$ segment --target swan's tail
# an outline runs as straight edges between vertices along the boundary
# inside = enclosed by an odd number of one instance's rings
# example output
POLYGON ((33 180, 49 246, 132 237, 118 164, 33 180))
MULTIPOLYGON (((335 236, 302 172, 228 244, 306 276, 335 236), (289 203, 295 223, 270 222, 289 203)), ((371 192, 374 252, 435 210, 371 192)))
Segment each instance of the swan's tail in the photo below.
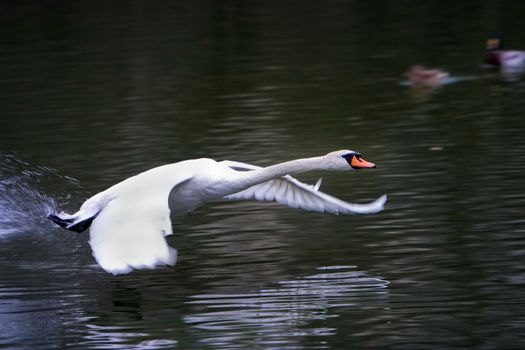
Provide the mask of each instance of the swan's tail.
POLYGON ((95 215, 86 219, 80 220, 74 215, 70 215, 65 213, 55 214, 56 213, 51 213, 46 217, 51 220, 58 225, 66 229, 76 232, 82 232, 86 230, 90 226, 92 222, 96 217, 95 215))
POLYGON ((113 198, 113 197, 106 195, 106 192, 100 192, 83 203, 80 209, 75 214, 68 214, 63 212, 57 213, 49 213, 47 217, 49 219, 58 225, 66 229, 77 232, 83 232, 89 227, 100 212, 113 198))

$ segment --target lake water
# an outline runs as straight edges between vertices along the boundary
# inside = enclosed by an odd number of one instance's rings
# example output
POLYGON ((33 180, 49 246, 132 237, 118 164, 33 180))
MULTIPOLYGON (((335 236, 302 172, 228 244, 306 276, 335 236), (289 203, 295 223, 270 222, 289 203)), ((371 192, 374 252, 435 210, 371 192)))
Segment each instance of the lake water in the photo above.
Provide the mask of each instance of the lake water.
POLYGON ((0 5, 0 336, 0 348, 21 349, 524 349, 525 345, 525 136, 525 80, 519 75, 510 76, 481 67, 486 37, 495 32, 505 35, 509 47, 525 49, 524 2, 470 1, 373 1, 281 2, 229 1, 92 3, 57 1, 52 6, 37 2, 5 2, 0 5), (367 202, 385 193, 390 197, 383 213, 367 216, 338 216, 305 212, 266 203, 244 202, 210 204, 175 222, 169 243, 179 250, 177 266, 115 277, 98 268, 90 252, 87 232, 79 234, 56 227, 44 217, 52 208, 74 212, 86 198, 128 177, 158 165, 199 157, 234 160, 265 166, 291 159, 320 155, 341 148, 355 149, 379 166, 372 171, 306 174, 298 178, 311 183, 323 175, 323 190, 351 202, 367 202), (403 75, 413 63, 446 69, 454 79, 440 89, 411 89, 403 75))

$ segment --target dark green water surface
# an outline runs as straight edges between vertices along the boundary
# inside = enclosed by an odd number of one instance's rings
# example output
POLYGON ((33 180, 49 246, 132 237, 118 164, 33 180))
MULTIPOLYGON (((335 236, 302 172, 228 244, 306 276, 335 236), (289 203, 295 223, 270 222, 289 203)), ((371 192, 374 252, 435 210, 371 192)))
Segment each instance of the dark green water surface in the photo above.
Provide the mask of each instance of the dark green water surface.
POLYGON ((509 47, 525 50, 525 3, 517 1, 258 1, 86 2, 76 1, 23 2, 5 1, 0 6, 0 348, 17 349, 525 349, 525 80, 519 75, 508 75, 481 67, 485 38, 492 33, 504 34, 509 47), (264 166, 291 159, 319 155, 342 148, 359 150, 367 160, 377 163, 377 170, 305 175, 298 178, 310 182, 323 175, 323 190, 351 202, 366 202, 386 193, 390 198, 383 212, 369 216, 337 216, 304 212, 266 203, 249 202, 210 204, 173 223, 175 233, 168 241, 180 252, 177 266, 115 277, 98 268, 90 252, 87 233, 78 234, 58 228, 44 218, 51 207, 74 212, 86 198, 130 176, 159 165, 197 157, 235 160, 264 166), (403 74, 413 63, 446 69, 452 76, 451 83, 435 90, 409 88, 403 74))

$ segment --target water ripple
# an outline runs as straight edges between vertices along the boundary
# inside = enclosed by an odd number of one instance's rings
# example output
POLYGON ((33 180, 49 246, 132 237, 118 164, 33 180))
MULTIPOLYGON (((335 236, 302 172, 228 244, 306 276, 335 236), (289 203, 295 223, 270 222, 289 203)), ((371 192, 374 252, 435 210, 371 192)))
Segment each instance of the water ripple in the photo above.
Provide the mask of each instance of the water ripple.
POLYGON ((339 315, 337 309, 346 308, 361 308, 372 302, 376 308, 388 295, 388 281, 380 277, 356 270, 354 266, 330 266, 317 268, 322 272, 290 280, 280 281, 275 288, 262 289, 252 293, 232 294, 195 294, 187 304, 201 306, 203 312, 191 314, 185 317, 185 322, 196 328, 211 332, 201 341, 217 348, 226 346, 234 347, 240 343, 245 344, 251 339, 257 339, 263 334, 265 339, 269 339, 276 348, 285 349, 295 348, 298 337, 309 336, 323 337, 334 334, 336 329, 328 326, 327 321, 313 327, 313 321, 326 321, 339 315))

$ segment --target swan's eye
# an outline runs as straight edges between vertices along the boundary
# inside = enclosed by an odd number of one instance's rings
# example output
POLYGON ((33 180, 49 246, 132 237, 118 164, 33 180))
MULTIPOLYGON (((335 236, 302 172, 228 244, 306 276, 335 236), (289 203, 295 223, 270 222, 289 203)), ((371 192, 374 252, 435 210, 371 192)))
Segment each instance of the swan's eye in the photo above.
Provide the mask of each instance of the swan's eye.
POLYGON ((346 154, 342 156, 347 162, 350 166, 352 166, 352 162, 355 156, 356 157, 358 156, 354 153, 349 153, 347 154, 346 154))
POLYGON ((345 159, 349 162, 351 162, 354 157, 358 158, 359 160, 362 157, 360 153, 356 152, 351 152, 353 153, 349 153, 342 156, 345 159))

